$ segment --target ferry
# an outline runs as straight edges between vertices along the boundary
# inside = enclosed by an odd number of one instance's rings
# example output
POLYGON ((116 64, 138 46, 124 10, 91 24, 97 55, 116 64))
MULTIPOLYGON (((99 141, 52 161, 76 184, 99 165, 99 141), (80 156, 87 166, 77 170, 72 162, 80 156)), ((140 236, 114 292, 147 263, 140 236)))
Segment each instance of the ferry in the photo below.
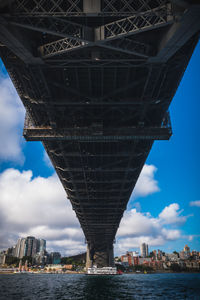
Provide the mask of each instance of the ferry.
POLYGON ((118 275, 119 273, 117 272, 117 268, 115 267, 107 267, 97 268, 97 266, 94 266, 90 268, 89 267, 86 273, 86 275, 118 275))

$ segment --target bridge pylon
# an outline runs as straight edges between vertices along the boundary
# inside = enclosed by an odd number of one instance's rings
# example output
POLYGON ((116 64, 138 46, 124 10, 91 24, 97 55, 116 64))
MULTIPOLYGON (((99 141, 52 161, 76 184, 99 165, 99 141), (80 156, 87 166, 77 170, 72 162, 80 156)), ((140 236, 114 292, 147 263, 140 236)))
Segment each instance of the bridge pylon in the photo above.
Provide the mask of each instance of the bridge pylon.
POLYGON ((101 247, 103 248, 98 247, 98 250, 96 250, 88 244, 87 246, 86 263, 86 270, 91 267, 93 266, 97 266, 98 268, 105 267, 114 267, 114 256, 113 245, 109 245, 106 247, 101 247))

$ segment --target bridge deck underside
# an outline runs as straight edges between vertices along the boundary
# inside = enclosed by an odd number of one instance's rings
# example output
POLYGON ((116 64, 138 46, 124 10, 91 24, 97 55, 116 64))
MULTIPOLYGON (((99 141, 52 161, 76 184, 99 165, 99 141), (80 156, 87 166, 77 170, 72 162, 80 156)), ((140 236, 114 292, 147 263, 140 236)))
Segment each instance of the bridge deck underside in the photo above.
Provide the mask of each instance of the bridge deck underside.
POLYGON ((100 247, 112 244, 114 238, 124 211, 142 167, 152 145, 152 141, 116 141, 110 142, 96 141, 83 142, 77 141, 65 142, 44 142, 45 147, 57 171, 78 218, 82 227, 87 240, 93 245, 100 247))
MULTIPOLYGON (((2 8, 0 24, 0 54, 27 111, 24 134, 27 140, 38 140, 42 141, 76 213, 89 245, 98 250, 112 244, 122 216, 154 140, 159 139, 169 139, 171 130, 168 117, 166 113, 198 39, 198 32, 194 30, 184 35, 184 28, 192 19, 190 15, 186 16, 182 27, 174 23, 174 11, 171 7, 171 1, 160 0, 148 1, 96 1, 98 13, 90 12, 89 1, 47 1, 25 1, 9 1, 9 7, 2 8), (172 42, 168 37, 173 36, 172 42)), ((181 15, 186 11, 179 7, 177 11, 181 15)))

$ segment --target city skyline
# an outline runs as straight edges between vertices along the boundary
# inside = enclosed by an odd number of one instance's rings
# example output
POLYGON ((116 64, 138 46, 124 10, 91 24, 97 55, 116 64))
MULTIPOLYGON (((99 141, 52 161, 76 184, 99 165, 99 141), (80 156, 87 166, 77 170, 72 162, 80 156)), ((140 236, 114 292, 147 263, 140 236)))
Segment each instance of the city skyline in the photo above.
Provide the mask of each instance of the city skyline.
MULTIPOLYGON (((53 273, 78 272, 84 272, 84 269, 86 257, 86 252, 73 256, 64 257, 58 252, 53 252, 49 253, 46 249, 46 240, 42 239, 38 239, 32 236, 18 239, 16 245, 4 251, 0 251, 0 267, 2 272, 8 271, 12 273, 20 272, 51 273, 53 269, 53 273)), ((142 243, 140 246, 140 251, 128 251, 114 258, 116 268, 121 275, 124 272, 143 272, 146 274, 148 272, 192 272, 199 272, 200 268, 200 252, 189 249, 191 248, 186 244, 180 252, 174 251, 171 253, 166 253, 159 249, 155 249, 150 252, 147 250, 149 249, 148 244, 142 243)))
MULTIPOLYGON (((24 257, 30 256, 33 257, 37 254, 42 253, 42 255, 45 255, 45 253, 49 253, 47 245, 48 243, 49 242, 44 239, 39 239, 36 237, 32 236, 28 236, 26 237, 22 237, 17 240, 15 244, 8 248, 3 250, 0 250, 0 254, 4 254, 22 259, 24 257)), ((145 243, 141 243, 138 247, 134 247, 136 248, 126 251, 125 250, 126 254, 122 253, 120 253, 118 257, 131 254, 133 256, 137 257, 139 256, 143 258, 149 257, 153 255, 155 256, 161 254, 166 255, 170 254, 170 253, 166 253, 161 249, 156 249, 152 247, 149 248, 149 245, 145 243)), ((198 251, 191 249, 186 243, 179 253, 179 254, 180 256, 182 252, 186 253, 188 257, 194 252, 196 252, 199 256, 200 258, 200 251, 198 251)), ((171 253, 176 253, 178 253, 174 248, 171 253)), ((78 253, 78 255, 86 254, 86 252, 82 252, 84 253, 78 253)), ((52 252, 54 253, 58 253, 62 256, 63 255, 59 252, 52 252)))
MULTIPOLYGON (((190 242, 192 250, 200 250, 199 216, 200 208, 200 197, 198 187, 199 176, 198 172, 200 165, 198 155, 200 148, 200 142, 198 136, 198 113, 200 92, 198 88, 198 83, 200 60, 198 54, 200 47, 200 42, 196 48, 183 78, 170 107, 172 122, 173 135, 170 141, 156 141, 147 160, 128 205, 128 209, 124 214, 117 235, 117 242, 114 246, 116 255, 126 250, 138 248, 142 242, 148 243, 150 248, 157 247, 169 252, 171 248, 180 251, 186 243, 190 242)), ((0 100, 0 138, 2 145, 0 151, 0 245, 1 249, 11 246, 14 240, 24 235, 31 235, 41 237, 49 241, 50 249, 64 253, 73 254, 85 251, 86 247, 82 231, 64 191, 40 142, 27 143, 21 138, 24 119, 24 109, 12 85, 5 69, 1 63, 0 84, 1 91, 0 100)))

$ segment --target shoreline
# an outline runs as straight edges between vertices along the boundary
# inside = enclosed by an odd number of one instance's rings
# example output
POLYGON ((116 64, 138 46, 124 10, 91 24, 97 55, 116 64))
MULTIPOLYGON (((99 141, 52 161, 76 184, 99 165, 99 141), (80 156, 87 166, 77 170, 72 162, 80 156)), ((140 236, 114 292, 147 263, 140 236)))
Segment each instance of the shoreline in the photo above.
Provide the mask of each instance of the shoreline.
MULTIPOLYGON (((38 275, 36 274, 42 275, 46 274, 48 275, 52 274, 53 275, 77 275, 79 274, 84 275, 87 273, 83 272, 65 272, 61 273, 45 272, 24 272, 26 273, 20 272, 8 272, 4 271, 6 272, 0 272, 0 275, 14 275, 18 274, 23 275, 29 274, 27 275, 38 275)), ((166 271, 158 270, 158 271, 143 273, 145 272, 126 272, 121 275, 129 275, 134 274, 138 275, 145 274, 143 275, 150 274, 200 274, 200 271, 186 271, 178 272, 166 271)))

